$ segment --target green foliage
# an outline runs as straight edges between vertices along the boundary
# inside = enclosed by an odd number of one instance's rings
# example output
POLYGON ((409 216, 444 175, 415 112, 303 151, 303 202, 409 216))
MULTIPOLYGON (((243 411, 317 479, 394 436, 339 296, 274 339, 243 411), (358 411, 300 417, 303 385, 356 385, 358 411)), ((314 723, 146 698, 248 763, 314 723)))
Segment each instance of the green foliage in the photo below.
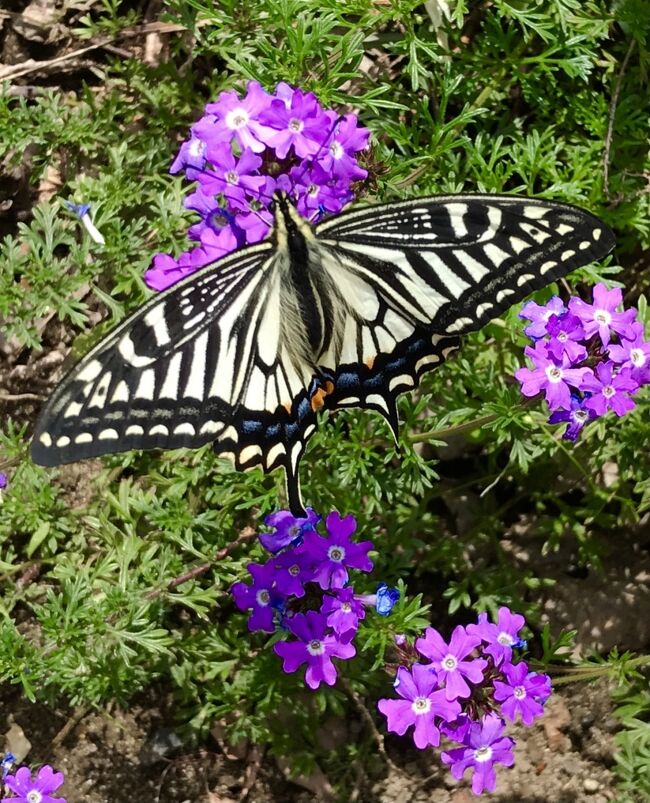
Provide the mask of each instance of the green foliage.
MULTIPOLYGON (((451 18, 435 31, 422 3, 411 0, 317 0, 169 0, 167 18, 192 30, 194 44, 173 35, 169 60, 154 68, 130 59, 106 64, 101 85, 69 93, 47 92, 28 101, 0 92, 0 148, 6 168, 21 165, 26 151, 34 189, 48 167, 58 169, 63 186, 0 244, 0 313, 4 337, 32 358, 58 344, 47 320, 63 322, 75 354, 84 353, 108 326, 87 326, 97 308, 113 324, 146 298, 141 277, 154 251, 182 251, 187 221, 180 181, 165 175, 173 154, 206 101, 252 77, 269 89, 282 79, 315 92, 323 103, 355 110, 373 133, 367 201, 438 192, 521 192, 585 205, 617 229, 620 262, 590 267, 571 277, 572 288, 582 289, 602 278, 623 284, 647 324, 648 276, 641 256, 650 246, 648 39, 650 18, 642 1, 451 2, 451 18), (92 243, 61 202, 89 202, 106 245, 92 243)), ((246 577, 246 563, 263 558, 260 547, 246 535, 283 500, 279 477, 237 473, 207 449, 162 455, 131 453, 53 472, 35 467, 26 456, 30 414, 13 405, 1 436, 0 467, 11 474, 0 508, 0 678, 21 686, 29 697, 99 705, 112 698, 124 702, 157 679, 173 687, 186 737, 198 739, 220 719, 230 740, 269 742, 275 752, 292 756, 294 773, 318 764, 337 773, 342 788, 355 758, 371 762, 372 733, 335 753, 324 751, 313 735, 327 715, 350 711, 354 701, 341 686, 312 693, 282 672, 265 636, 250 635, 228 592, 232 583, 246 577)), ((373 591, 375 578, 400 585, 403 598, 389 619, 369 616, 358 641, 358 658, 341 669, 350 687, 371 701, 387 693, 392 679, 381 671, 396 632, 415 637, 429 621, 441 627, 507 603, 539 626, 538 593, 550 580, 514 563, 503 539, 524 519, 527 543, 550 554, 569 543, 581 566, 599 569, 611 553, 610 533, 635 525, 650 506, 649 455, 650 409, 645 395, 632 415, 591 425, 576 446, 564 444, 538 404, 523 404, 511 376, 522 361, 523 340, 516 309, 466 340, 460 353, 426 378, 419 392, 400 399, 403 425, 399 456, 385 425, 372 414, 351 412, 329 417, 311 443, 303 468, 306 498, 317 510, 351 512, 359 519, 359 537, 374 539, 376 571, 363 590, 373 591), (618 471, 606 481, 600 467, 614 463, 618 471)), ((648 695, 628 677, 620 693, 619 774, 624 794, 649 794, 648 695)), ((83 18, 82 37, 105 37, 139 21, 117 0, 105 0, 102 13, 83 18)), ((544 630, 540 643, 541 665, 566 662, 567 637, 544 630)))

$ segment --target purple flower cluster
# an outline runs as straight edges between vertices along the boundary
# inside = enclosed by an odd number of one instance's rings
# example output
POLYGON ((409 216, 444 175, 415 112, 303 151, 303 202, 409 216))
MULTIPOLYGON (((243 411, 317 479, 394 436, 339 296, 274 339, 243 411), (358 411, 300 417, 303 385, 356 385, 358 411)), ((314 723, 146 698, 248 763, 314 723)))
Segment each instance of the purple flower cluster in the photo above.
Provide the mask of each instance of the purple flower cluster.
POLYGON ((249 563, 247 568, 252 578, 252 584, 238 582, 233 585, 232 592, 238 609, 251 612, 248 622, 249 629, 272 633, 279 627, 292 638, 275 644, 274 651, 283 659, 283 670, 290 674, 306 663, 305 683, 314 690, 322 683, 333 685, 338 677, 332 658, 349 659, 357 653, 352 643, 367 607, 373 607, 381 615, 388 615, 399 596, 398 592, 382 584, 374 595, 358 595, 348 583, 350 569, 371 572, 373 564, 368 554, 374 545, 369 540, 357 543, 351 540, 356 528, 356 521, 352 515, 342 517, 336 512, 329 513, 325 521, 326 537, 321 536, 316 528, 322 518, 309 507, 305 518, 296 518, 288 511, 280 511, 266 517, 265 522, 276 531, 260 535, 260 542, 273 556, 264 564, 249 563))
POLYGON ((632 397, 643 385, 650 384, 650 342, 645 341, 643 327, 634 308, 618 312, 622 302, 622 294, 619 288, 609 290, 602 284, 597 284, 593 291, 593 304, 572 296, 566 307, 559 297, 554 297, 544 306, 529 301, 523 308, 519 316, 532 322, 523 331, 533 339, 534 345, 525 349, 526 356, 532 361, 534 368, 522 368, 515 372, 524 396, 534 396, 543 391, 551 413, 548 423, 568 423, 563 438, 575 441, 585 424, 612 409, 619 417, 636 407, 632 397))
POLYGON ((15 774, 6 774, 3 779, 4 786, 15 796, 2 798, 2 803, 66 803, 65 798, 51 796, 64 784, 64 774, 60 772, 55 772, 51 766, 43 765, 34 776, 27 767, 20 767, 15 774))
POLYGON ((514 739, 504 735, 507 720, 514 722, 518 717, 527 727, 543 713, 543 706, 551 692, 550 677, 532 672, 524 661, 514 662, 513 650, 527 645, 518 635, 525 624, 524 617, 501 606, 496 623, 489 622, 486 613, 480 613, 477 624, 455 627, 448 643, 435 628, 427 628, 424 637, 417 638, 414 649, 401 637, 396 640, 402 664, 397 670, 394 686, 400 699, 381 699, 377 708, 386 716, 388 730, 403 736, 412 725, 414 744, 421 749, 440 746, 441 737, 459 745, 443 751, 440 756, 456 779, 461 779, 468 768, 472 770, 472 789, 475 794, 494 790, 496 785, 495 763, 510 767, 514 762, 514 739))
POLYGON ((258 242, 266 236, 272 224, 270 206, 275 190, 285 191, 292 196, 301 215, 314 222, 327 213, 337 213, 354 198, 352 184, 368 175, 357 163, 355 154, 367 147, 369 131, 358 126, 355 114, 339 117, 335 111, 322 109, 315 95, 280 82, 271 95, 255 81, 250 81, 245 96, 241 99, 235 91, 222 92, 217 102, 207 104, 204 116, 192 126, 190 138, 184 142, 170 169, 171 174, 184 171, 187 179, 197 183, 195 191, 186 198, 184 206, 200 214, 200 221, 189 228, 188 235, 197 245, 176 258, 163 254, 156 255, 144 281, 154 290, 163 290, 202 267, 245 245, 258 242))

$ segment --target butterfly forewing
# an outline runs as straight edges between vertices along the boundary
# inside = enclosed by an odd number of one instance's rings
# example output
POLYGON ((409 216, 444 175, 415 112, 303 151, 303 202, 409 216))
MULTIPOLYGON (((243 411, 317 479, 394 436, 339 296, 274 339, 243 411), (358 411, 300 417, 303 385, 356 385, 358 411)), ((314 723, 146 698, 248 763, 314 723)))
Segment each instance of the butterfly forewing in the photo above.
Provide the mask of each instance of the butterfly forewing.
POLYGON ((236 252, 193 275, 148 302, 97 345, 60 383, 41 414, 32 445, 33 460, 48 466, 129 449, 196 447, 212 441, 216 451, 230 456, 237 467, 285 468, 291 510, 298 515, 303 512, 297 469, 320 408, 365 407, 381 412, 397 434, 396 395, 414 386, 420 375, 438 365, 457 344, 458 336, 476 329, 530 293, 613 250, 613 235, 595 216, 574 207, 535 200, 490 195, 427 198, 349 211, 312 229, 285 201, 276 213, 276 232, 266 243, 236 252))

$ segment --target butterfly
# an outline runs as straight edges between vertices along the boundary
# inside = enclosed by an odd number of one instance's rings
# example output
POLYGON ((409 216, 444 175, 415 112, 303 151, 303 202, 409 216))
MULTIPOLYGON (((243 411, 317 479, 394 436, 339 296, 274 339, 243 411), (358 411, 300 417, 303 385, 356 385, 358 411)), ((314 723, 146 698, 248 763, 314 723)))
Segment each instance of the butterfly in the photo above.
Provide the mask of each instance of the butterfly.
POLYGON ((319 411, 355 407, 370 409, 384 417, 397 439, 397 395, 416 386, 421 375, 439 365, 458 345, 459 337, 479 328, 530 293, 591 262, 605 257, 614 247, 614 234, 597 218, 580 208, 548 201, 504 195, 460 195, 427 197, 349 210, 314 226, 300 216, 286 194, 274 195, 274 228, 264 242, 236 251, 153 297, 100 341, 59 383, 42 411, 30 448, 34 462, 48 466, 134 449, 196 448, 212 441, 216 453, 231 458, 237 468, 285 469, 289 507, 295 516, 306 515, 300 492, 299 465, 308 441, 316 430, 319 411))

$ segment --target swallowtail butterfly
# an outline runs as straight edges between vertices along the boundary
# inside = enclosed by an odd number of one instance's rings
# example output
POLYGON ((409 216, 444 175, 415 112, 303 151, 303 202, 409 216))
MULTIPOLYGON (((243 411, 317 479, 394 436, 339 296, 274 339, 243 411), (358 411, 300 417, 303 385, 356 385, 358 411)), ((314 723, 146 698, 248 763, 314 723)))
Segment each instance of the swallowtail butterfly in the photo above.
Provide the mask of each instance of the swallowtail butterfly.
POLYGON ((299 215, 286 195, 276 194, 274 229, 265 241, 226 256, 149 300, 96 345, 58 385, 41 414, 31 447, 34 462, 47 466, 133 449, 195 447, 213 441, 215 452, 231 458, 239 470, 261 465, 263 471, 285 468, 290 508, 295 515, 304 515, 297 470, 308 440, 316 430, 318 410, 362 407, 381 413, 396 436, 398 424, 396 396, 416 386, 421 375, 439 365, 464 334, 476 330, 527 295, 579 267, 606 256, 614 247, 613 233, 592 214, 572 206, 533 199, 493 195, 459 195, 422 198, 347 211, 314 227, 299 215))

